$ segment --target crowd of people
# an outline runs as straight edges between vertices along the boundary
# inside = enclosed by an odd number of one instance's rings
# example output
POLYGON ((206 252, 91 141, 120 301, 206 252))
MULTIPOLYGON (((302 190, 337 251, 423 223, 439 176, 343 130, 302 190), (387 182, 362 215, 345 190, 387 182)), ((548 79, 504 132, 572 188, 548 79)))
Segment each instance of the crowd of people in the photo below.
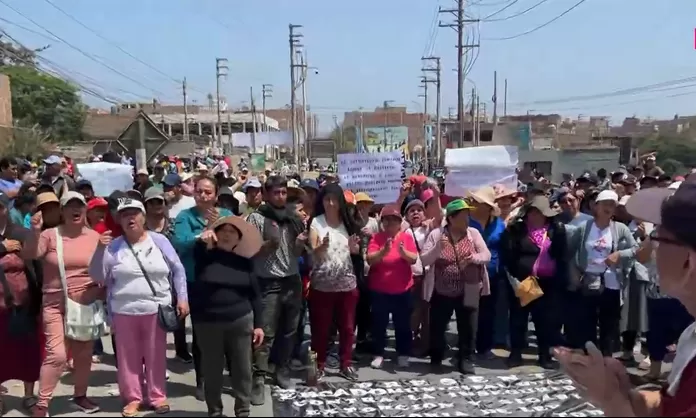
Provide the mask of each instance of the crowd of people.
POLYGON ((87 414, 100 409, 88 396, 90 367, 103 353, 102 338, 110 328, 123 416, 136 416, 146 407, 160 414, 167 413, 167 333, 173 332, 177 359, 194 364, 197 397, 206 403, 210 416, 222 416, 222 392, 225 369, 230 373, 236 416, 249 416, 251 406, 264 404, 265 383, 290 388, 292 371, 308 363, 302 349, 307 319, 317 381, 331 368, 332 347, 337 347, 337 374, 350 381, 358 381, 354 360, 368 358, 370 367, 378 369, 393 361, 393 367, 407 369, 412 357, 429 357, 433 374, 442 373, 449 353, 446 335, 453 312, 456 318, 456 353, 453 363, 462 374, 475 374, 477 363, 494 359, 494 348, 509 349, 508 367, 523 365, 523 351, 529 347, 529 318, 534 324, 539 367, 555 369, 554 346, 568 349, 555 352, 565 366, 591 342, 602 357, 621 351, 624 364, 634 362, 636 349, 644 339, 647 356, 640 364, 649 379, 660 379, 662 363, 681 333, 693 322, 692 313, 660 286, 653 245, 668 238, 657 238, 655 221, 626 209, 636 194, 655 189, 666 196, 690 181, 657 173, 652 167, 584 174, 558 187, 539 180, 513 189, 500 185, 472 190, 465 196, 447 196, 439 182, 420 174, 406 178, 396 202, 377 205, 368 194, 344 189, 330 172, 313 179, 265 172, 254 176, 243 165, 234 170, 221 158, 195 165, 196 170, 187 172, 167 161, 149 170, 136 170, 133 188, 98 197, 88 179, 73 178, 61 156, 50 156, 43 161, 43 175, 14 158, 0 158, 0 359, 0 383, 13 379, 24 381, 23 406, 35 417, 47 416, 54 389, 67 366, 73 373, 75 406, 87 414), (385 351, 390 318, 395 332, 396 356, 391 360, 385 351), (190 315, 193 343, 186 342, 186 319, 190 315))

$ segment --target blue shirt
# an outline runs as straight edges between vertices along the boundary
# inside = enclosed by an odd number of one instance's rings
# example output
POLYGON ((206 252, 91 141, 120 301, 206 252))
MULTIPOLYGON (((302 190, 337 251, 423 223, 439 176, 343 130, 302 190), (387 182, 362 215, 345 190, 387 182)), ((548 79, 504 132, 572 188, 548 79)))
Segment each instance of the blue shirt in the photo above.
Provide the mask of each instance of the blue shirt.
POLYGON ((491 254, 491 259, 487 267, 489 275, 492 278, 499 273, 500 264, 499 257, 501 238, 506 228, 505 222, 499 217, 493 217, 485 227, 471 217, 469 220, 470 226, 478 230, 481 234, 491 254))
MULTIPOLYGON (((185 269, 186 277, 187 281, 193 281, 195 277, 195 269, 194 248, 197 238, 205 229, 207 225, 205 217, 199 211, 196 207, 182 210, 175 219, 173 233, 170 239, 174 248, 178 254, 181 261, 185 269)), ((228 209, 218 208, 220 217, 229 216, 234 215, 228 209)))
POLYGON ((566 223, 575 227, 578 227, 584 224, 588 221, 593 219, 594 218, 590 215, 582 212, 579 212, 576 217, 568 222, 566 223))
MULTIPOLYGON (((8 191, 14 190, 18 190, 23 184, 23 182, 17 179, 13 181, 3 180, 5 179, 0 179, 0 192, 7 194, 8 191)), ((14 202, 13 198, 10 203, 10 207, 13 207, 14 202)))

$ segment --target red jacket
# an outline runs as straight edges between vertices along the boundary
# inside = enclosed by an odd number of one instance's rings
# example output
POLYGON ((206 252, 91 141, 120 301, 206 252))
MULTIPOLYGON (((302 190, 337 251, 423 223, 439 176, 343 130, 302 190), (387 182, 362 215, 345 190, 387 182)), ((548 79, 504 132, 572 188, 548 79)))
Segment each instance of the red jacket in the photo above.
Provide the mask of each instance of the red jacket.
POLYGON ((112 231, 112 237, 116 238, 124 234, 123 233, 121 226, 115 222, 110 212, 107 212, 104 221, 100 222, 95 225, 93 229, 100 234, 102 234, 107 231, 112 231))

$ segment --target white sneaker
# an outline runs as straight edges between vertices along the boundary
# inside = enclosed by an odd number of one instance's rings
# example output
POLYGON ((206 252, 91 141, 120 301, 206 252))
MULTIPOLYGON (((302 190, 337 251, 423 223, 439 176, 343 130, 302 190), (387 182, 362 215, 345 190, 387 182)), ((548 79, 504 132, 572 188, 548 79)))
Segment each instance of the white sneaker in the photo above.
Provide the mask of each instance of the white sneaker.
POLYGON ((409 365, 410 357, 408 356, 399 356, 398 359, 398 366, 401 368, 407 368, 409 365))
POLYGON ((640 363, 638 366, 638 369, 643 370, 649 370, 651 366, 651 362, 650 357, 645 357, 640 363))
POLYGON ((165 376, 167 381, 171 380, 170 379, 170 376, 169 371, 168 373, 167 371, 165 376))
POLYGON ((381 356, 375 356, 371 363, 371 367, 375 369, 381 369, 384 361, 384 358, 381 356))

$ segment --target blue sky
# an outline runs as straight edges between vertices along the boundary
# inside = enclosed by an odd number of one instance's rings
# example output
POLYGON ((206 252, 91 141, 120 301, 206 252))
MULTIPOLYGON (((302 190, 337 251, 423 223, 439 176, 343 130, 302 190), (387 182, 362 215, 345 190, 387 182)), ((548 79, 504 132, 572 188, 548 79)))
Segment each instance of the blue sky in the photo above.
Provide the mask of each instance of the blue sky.
MULTIPOLYGON (((316 0, 175 0, 51 0, 70 14, 125 50, 166 74, 161 74, 137 62, 50 6, 46 0, 1 0, 0 17, 45 34, 46 38, 0 21, 0 27, 30 47, 51 46, 43 55, 86 85, 98 85, 100 90, 120 99, 135 100, 156 96, 163 102, 181 102, 181 87, 172 80, 188 77, 191 101, 205 102, 205 94, 215 90, 215 57, 229 58, 230 76, 221 89, 234 106, 249 100, 249 87, 253 85, 258 100, 263 82, 276 86, 269 107, 289 104, 289 80, 288 23, 301 24, 310 64, 319 68, 319 74, 311 76, 308 85, 309 103, 318 114, 324 129, 331 124, 332 115, 361 107, 371 109, 388 99, 417 111, 423 108, 418 86, 423 52, 443 57, 443 114, 456 105, 456 34, 451 28, 440 28, 431 36, 436 7, 454 8, 454 0, 354 0, 348 3, 316 0), (47 29, 128 77, 113 72, 46 34, 47 29), (5 2, 40 24, 44 30, 1 4, 5 2)), ((696 3, 692 0, 588 0, 557 21, 533 33, 512 40, 498 41, 490 39, 514 36, 546 22, 574 5, 579 0, 550 0, 525 14, 508 20, 480 23, 481 49, 469 77, 481 91, 482 101, 491 102, 494 69, 499 72, 499 105, 502 101, 502 79, 508 78, 508 113, 558 112, 568 116, 607 115, 617 124, 626 116, 670 117, 676 114, 696 114, 693 103, 696 80, 679 87, 586 101, 564 101, 554 104, 535 104, 529 102, 604 93, 696 75, 696 54, 693 31, 696 26, 696 3)), ((494 18, 514 15, 536 4, 539 0, 474 0, 467 8, 469 15, 482 18, 513 1, 516 2, 494 18)), ((440 15, 442 22, 451 22, 450 15, 440 15)), ((88 103, 108 106, 90 99, 88 103)), ((434 94, 429 107, 434 110, 434 94)))

